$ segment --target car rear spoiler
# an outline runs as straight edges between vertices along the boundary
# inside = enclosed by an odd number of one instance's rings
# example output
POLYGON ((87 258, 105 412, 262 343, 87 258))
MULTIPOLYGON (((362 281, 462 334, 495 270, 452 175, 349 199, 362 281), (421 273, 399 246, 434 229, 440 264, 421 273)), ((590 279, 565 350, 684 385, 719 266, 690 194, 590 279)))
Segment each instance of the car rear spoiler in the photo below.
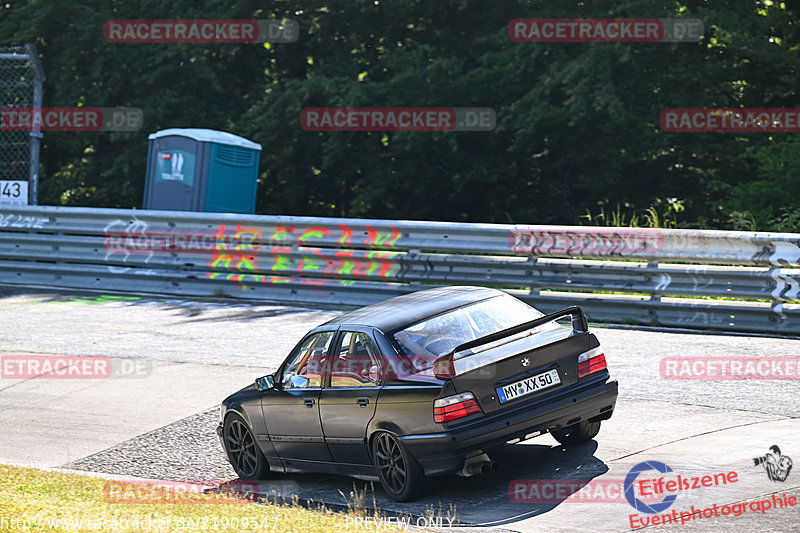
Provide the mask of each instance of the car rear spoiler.
POLYGON ((433 364, 434 375, 439 379, 449 379, 455 376, 454 357, 456 353, 508 337, 570 315, 574 333, 588 333, 588 324, 584 312, 576 305, 562 310, 507 329, 502 330, 470 341, 457 346, 450 352, 436 359, 433 364))

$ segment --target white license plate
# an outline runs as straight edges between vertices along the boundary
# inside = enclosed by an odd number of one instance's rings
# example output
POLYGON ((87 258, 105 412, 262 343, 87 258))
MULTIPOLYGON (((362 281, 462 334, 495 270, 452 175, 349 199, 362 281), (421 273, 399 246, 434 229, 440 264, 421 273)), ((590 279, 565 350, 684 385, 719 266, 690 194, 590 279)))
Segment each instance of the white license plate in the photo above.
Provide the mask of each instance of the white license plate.
POLYGON ((552 370, 527 378, 503 387, 498 388, 497 391, 501 404, 514 399, 560 384, 560 379, 556 368, 552 370))

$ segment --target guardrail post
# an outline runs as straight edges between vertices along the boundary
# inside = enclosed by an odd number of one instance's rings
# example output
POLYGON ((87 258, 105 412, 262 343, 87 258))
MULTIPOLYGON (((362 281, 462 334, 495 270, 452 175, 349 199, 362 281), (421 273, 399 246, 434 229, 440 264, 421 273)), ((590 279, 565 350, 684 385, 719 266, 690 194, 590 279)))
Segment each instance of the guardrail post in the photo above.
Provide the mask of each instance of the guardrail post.
MULTIPOLYGON (((37 121, 34 125, 30 133, 31 141, 30 153, 29 190, 29 205, 38 205, 38 186, 39 178, 38 173, 40 157, 40 144, 43 137, 41 132, 39 123, 37 121)), ((39 60, 36 47, 32 44, 27 44, 26 49, 34 69, 34 85, 33 108, 38 111, 42 105, 42 100, 43 82, 46 80, 43 69, 39 60)))
MULTIPOLYGON (((654 289, 650 294, 649 300, 655 302, 660 302, 663 295, 663 293, 659 292, 654 289)), ((649 270, 658 270, 659 262, 648 261, 646 269, 649 270)), ((652 280, 652 276, 648 275, 648 280, 652 280)), ((658 288, 658 285, 655 287, 658 288)))
MULTIPOLYGON (((533 270, 538 262, 538 257, 532 255, 528 257, 527 263, 530 264, 531 268, 530 270, 525 271, 527 277, 533 278, 534 271, 533 270)), ((529 288, 529 295, 535 297, 540 296, 540 289, 542 288, 532 285, 529 288)))
MULTIPOLYGON (((407 258, 411 261, 415 261, 415 257, 421 253, 421 249, 407 249, 407 258)), ((420 286, 422 283, 418 280, 412 279, 407 282, 412 286, 420 286)), ((412 276, 419 273, 412 270, 410 266, 409 269, 412 273, 412 276)))
POLYGON ((785 275, 782 268, 775 267, 768 270, 768 275, 774 282, 774 287, 770 294, 771 302, 771 311, 776 315, 770 319, 780 322, 786 319, 784 311, 784 305, 790 297, 796 299, 800 293, 800 281, 794 278, 789 275, 785 275))

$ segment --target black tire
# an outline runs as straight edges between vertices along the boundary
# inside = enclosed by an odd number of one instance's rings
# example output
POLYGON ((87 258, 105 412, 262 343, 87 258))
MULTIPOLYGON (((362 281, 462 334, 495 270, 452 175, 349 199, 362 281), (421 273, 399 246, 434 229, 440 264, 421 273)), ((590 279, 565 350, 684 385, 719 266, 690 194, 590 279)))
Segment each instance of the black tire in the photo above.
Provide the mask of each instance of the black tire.
POLYGON ((258 480, 265 479, 270 470, 269 466, 254 437, 252 432, 242 417, 235 413, 226 417, 223 434, 226 454, 230 463, 240 478, 247 480, 258 480))
POLYGON ((570 446, 591 440, 599 433, 601 421, 591 422, 584 420, 562 429, 551 431, 552 436, 563 445, 570 446))
POLYGON ((380 482, 387 494, 396 501, 403 502, 412 500, 420 496, 426 486, 424 472, 419 464, 399 439, 387 432, 379 432, 372 440, 372 454, 380 482))

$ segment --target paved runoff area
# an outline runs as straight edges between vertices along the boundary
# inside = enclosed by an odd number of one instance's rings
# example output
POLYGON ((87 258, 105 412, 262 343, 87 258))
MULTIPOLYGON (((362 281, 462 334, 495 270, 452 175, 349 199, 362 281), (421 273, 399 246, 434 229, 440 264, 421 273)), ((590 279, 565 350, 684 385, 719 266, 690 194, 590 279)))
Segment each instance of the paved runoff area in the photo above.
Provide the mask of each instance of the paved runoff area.
MULTIPOLYGON (((378 486, 344 477, 313 475, 282 475, 257 487, 268 498, 313 500, 337 509, 366 489, 368 505, 375 499, 384 519, 351 520, 347 530, 398 530, 423 526, 432 530, 531 531, 720 531, 797 531, 800 515, 800 463, 800 424, 798 420, 800 339, 631 328, 597 324, 592 328, 604 349, 612 376, 620 382, 620 396, 613 418, 604 422, 596 440, 566 449, 546 434, 492 453, 504 465, 501 473, 465 478, 451 476, 431 479, 428 494, 418 501, 402 504, 389 500, 378 486)), ((43 291, 0 287, 0 463, 88 471, 116 479, 137 478, 179 481, 235 481, 214 432, 221 399, 275 369, 305 331, 343 312, 335 308, 300 308, 282 304, 187 300, 93 293, 43 291)))

